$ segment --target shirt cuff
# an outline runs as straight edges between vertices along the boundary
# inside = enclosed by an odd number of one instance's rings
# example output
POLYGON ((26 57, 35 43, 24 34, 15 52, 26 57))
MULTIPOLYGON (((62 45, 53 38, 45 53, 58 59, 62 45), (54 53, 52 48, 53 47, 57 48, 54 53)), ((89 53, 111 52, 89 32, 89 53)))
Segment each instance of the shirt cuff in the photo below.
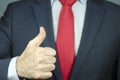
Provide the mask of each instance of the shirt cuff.
POLYGON ((13 57, 15 58, 12 58, 8 67, 8 80, 19 80, 16 70, 16 61, 18 57, 13 57))

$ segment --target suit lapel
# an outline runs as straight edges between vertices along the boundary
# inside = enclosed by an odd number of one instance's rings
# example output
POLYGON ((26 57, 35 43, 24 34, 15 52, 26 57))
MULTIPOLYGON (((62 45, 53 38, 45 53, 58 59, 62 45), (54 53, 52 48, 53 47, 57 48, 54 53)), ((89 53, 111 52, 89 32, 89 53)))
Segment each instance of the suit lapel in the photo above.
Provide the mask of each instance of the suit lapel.
POLYGON ((78 54, 75 60, 75 62, 73 67, 73 71, 72 71, 70 80, 76 80, 74 79, 78 76, 77 75, 80 71, 80 70, 86 59, 90 51, 93 43, 94 43, 96 37, 100 29, 100 24, 101 26, 104 14, 104 11, 101 7, 101 5, 98 5, 91 0, 88 0, 87 6, 86 15, 85 21, 84 28, 82 36, 81 43, 79 49, 78 54))
MULTIPOLYGON (((51 7, 50 0, 37 0, 38 2, 38 4, 34 6, 33 7, 34 14, 36 22, 37 22, 38 29, 38 31, 40 26, 44 26, 46 31, 47 36, 46 37, 45 41, 43 42, 43 46, 47 47, 51 47, 55 49, 56 48, 55 45, 54 37, 52 19, 52 14, 51 10, 52 12, 51 7)), ((56 65, 55 63, 56 67, 55 71, 53 71, 54 76, 55 80, 62 80, 61 77, 59 66, 58 61, 57 59, 56 65)), ((56 57, 58 60, 57 56, 56 57)))
MULTIPOLYGON (((93 0, 88 0, 87 10, 86 15, 85 21, 84 28, 82 36, 81 44, 79 48, 78 54, 75 60, 74 66, 73 67, 73 71, 72 71, 70 80, 75 80, 76 77, 87 57, 89 53, 89 51, 96 37, 101 24, 103 19, 104 14, 104 10, 98 5, 97 5, 93 2, 91 1, 93 0)), ((50 0, 41 0, 39 1, 41 2, 37 1, 40 3, 38 4, 34 6, 33 7, 34 14, 36 22, 37 22, 38 29, 38 31, 40 26, 44 26, 46 30, 47 36, 43 44, 46 47, 51 47, 55 49, 56 48, 55 45, 53 29, 52 20, 51 7, 50 0)), ((62 79, 60 72, 59 64, 58 63, 58 59, 56 55, 57 60, 56 64, 56 68, 54 72, 52 73, 56 76, 54 76, 55 80, 62 80, 61 77, 62 79)))

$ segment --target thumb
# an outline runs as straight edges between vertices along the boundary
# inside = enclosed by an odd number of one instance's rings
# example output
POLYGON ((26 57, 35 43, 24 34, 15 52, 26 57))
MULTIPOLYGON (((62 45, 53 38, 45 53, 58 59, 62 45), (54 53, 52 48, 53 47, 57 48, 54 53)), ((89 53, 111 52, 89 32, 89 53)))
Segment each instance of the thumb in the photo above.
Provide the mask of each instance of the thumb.
POLYGON ((32 41, 32 43, 38 46, 41 45, 44 40, 45 40, 46 36, 46 32, 44 28, 45 27, 40 27, 40 29, 39 33, 32 41))

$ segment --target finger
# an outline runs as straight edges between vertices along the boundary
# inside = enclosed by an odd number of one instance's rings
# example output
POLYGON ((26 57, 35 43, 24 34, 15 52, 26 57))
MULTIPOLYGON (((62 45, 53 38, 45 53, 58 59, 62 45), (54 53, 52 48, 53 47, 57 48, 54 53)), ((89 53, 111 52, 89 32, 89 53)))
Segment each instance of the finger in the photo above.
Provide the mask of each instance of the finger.
POLYGON ((36 75, 36 79, 39 79, 42 80, 40 79, 44 80, 49 78, 52 77, 52 72, 41 72, 37 74, 36 75))
POLYGON ((44 47, 39 47, 36 49, 36 53, 39 53, 39 55, 51 56, 55 56, 56 54, 56 53, 55 49, 48 47, 46 47, 42 48, 44 47))
POLYGON ((45 40, 46 36, 46 32, 44 28, 45 27, 40 27, 40 30, 38 35, 32 40, 31 39, 31 43, 37 45, 37 46, 41 45, 44 40, 45 40))
POLYGON ((50 72, 54 70, 55 69, 55 65, 53 64, 46 64, 42 63, 44 64, 38 64, 40 65, 36 66, 36 70, 42 72, 50 72))
POLYGON ((47 52, 43 53, 47 56, 55 56, 56 54, 56 53, 55 49, 49 47, 45 47, 44 50, 47 52))
POLYGON ((52 64, 54 64, 56 62, 56 58, 51 56, 44 56, 42 54, 39 58, 39 55, 37 59, 36 57, 36 61, 39 63, 52 64))
POLYGON ((49 56, 45 56, 44 59, 44 63, 49 64, 54 64, 56 62, 56 58, 54 57, 49 56))

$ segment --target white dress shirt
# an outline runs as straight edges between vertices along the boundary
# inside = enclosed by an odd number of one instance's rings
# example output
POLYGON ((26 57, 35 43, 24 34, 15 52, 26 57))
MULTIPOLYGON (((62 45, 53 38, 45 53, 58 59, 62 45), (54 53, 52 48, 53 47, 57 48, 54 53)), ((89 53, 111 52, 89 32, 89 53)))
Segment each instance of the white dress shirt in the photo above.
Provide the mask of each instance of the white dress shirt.
MULTIPOLYGON (((72 9, 74 17, 74 28, 75 32, 74 30, 75 34, 75 54, 77 55, 78 50, 80 43, 83 29, 85 17, 86 9, 87 0, 78 0, 73 4, 72 9)), ((58 24, 59 16, 62 6, 60 2, 58 1, 60 0, 51 0, 52 12, 53 22, 53 26, 55 39, 56 41, 57 34, 58 24)), ((16 61, 17 57, 14 57, 10 62, 8 70, 8 80, 19 80, 16 70, 16 61)))

